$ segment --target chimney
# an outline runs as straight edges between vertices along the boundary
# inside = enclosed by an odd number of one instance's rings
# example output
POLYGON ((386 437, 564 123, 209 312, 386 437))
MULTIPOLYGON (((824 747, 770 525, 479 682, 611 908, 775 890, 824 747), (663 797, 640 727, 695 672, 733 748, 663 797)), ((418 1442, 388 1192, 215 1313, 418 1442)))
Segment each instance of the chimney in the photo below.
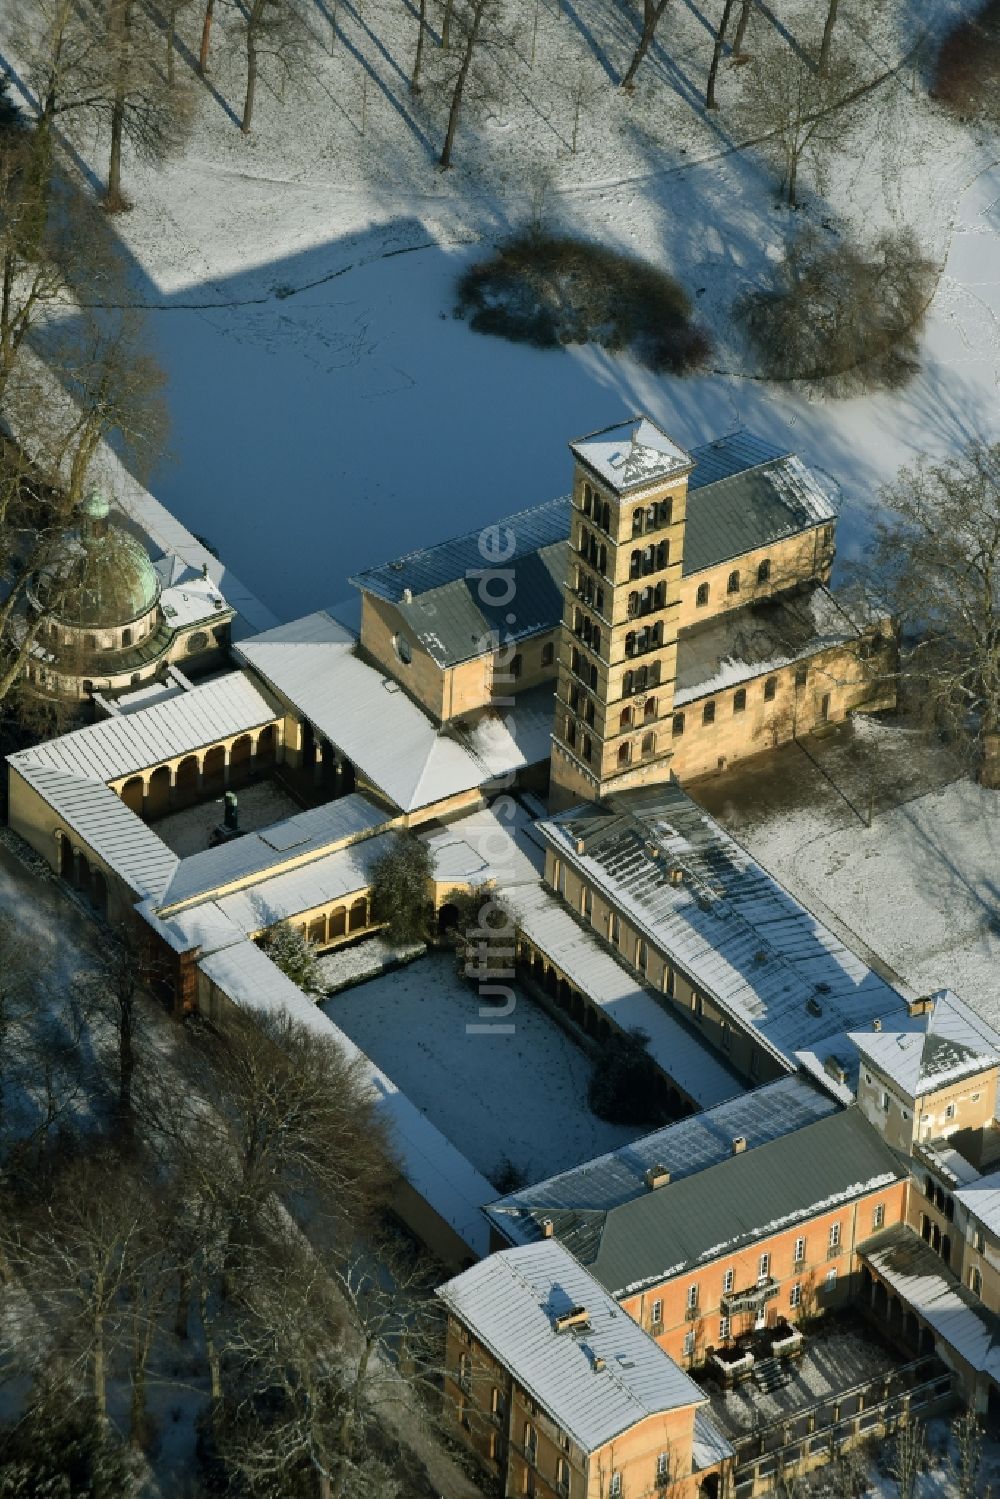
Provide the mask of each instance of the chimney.
POLYGON ((731 1144, 731 1152, 734 1157, 745 1152, 747 1147, 747 1141, 745 1136, 740 1135, 733 1138, 731 1144))
POLYGON ((413 597, 412 590, 408 587, 404 587, 402 594, 402 602, 406 604, 412 603, 413 597))
POLYGON ((671 1177, 670 1172, 661 1164, 656 1164, 649 1167, 645 1172, 644 1177, 647 1188, 653 1190, 669 1184, 671 1177))
POLYGON ((882 1023, 880 1018, 877 1017, 872 1020, 872 1028, 873 1032, 881 1032, 882 1028, 882 1023))
POLYGON ((586 851, 586 844, 584 839, 578 836, 575 840, 574 848, 577 855, 584 855, 586 851))
POLYGON ((231 831, 238 831, 238 802, 236 794, 231 791, 226 791, 224 799, 224 826, 231 831))
POLYGON ((585 1307, 581 1305, 575 1305, 566 1312, 558 1315, 554 1318, 554 1327, 556 1332, 562 1332, 570 1328, 584 1326, 589 1324, 589 1316, 585 1307))
POLYGON ((684 879, 684 871, 682 867, 678 865, 674 865, 669 869, 668 876, 670 884, 674 886, 678 886, 682 884, 684 879))
POLYGON ((551 1218, 546 1217, 542 1221, 541 1227, 542 1231, 542 1236, 547 1239, 552 1238, 554 1233, 554 1224, 551 1218))
POLYGON ((606 1366, 606 1361, 603 1356, 595 1354, 593 1357, 593 1361, 592 1365, 594 1372, 602 1372, 606 1366))

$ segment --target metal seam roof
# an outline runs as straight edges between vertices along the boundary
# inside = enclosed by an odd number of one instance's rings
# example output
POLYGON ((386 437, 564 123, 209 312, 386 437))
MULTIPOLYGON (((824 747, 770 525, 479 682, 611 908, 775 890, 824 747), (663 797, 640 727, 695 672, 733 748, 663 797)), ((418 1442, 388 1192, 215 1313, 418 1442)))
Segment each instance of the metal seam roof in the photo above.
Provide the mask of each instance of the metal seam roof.
POLYGON ((706 1395, 629 1315, 625 1314, 594 1278, 554 1239, 537 1244, 495 1253, 439 1288, 437 1293, 450 1311, 468 1324, 475 1335, 534 1397, 547 1414, 587 1452, 592 1452, 645 1419, 662 1412, 706 1403, 706 1395), (578 1332, 555 1330, 554 1318, 582 1305, 588 1313, 588 1326, 578 1332))

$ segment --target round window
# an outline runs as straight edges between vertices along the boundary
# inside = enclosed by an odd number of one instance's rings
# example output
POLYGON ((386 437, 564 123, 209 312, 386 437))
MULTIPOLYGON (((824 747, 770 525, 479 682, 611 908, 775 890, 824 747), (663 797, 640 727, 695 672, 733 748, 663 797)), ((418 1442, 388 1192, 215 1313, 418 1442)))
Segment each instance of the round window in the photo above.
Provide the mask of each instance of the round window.
POLYGON ((409 665, 412 660, 412 653, 410 645, 406 637, 400 634, 396 634, 393 639, 393 643, 395 651, 400 661, 405 665, 409 665))
POLYGON ((209 638, 208 634, 202 631, 197 631, 188 638, 186 646, 187 652, 192 654, 206 649, 209 644, 209 638))

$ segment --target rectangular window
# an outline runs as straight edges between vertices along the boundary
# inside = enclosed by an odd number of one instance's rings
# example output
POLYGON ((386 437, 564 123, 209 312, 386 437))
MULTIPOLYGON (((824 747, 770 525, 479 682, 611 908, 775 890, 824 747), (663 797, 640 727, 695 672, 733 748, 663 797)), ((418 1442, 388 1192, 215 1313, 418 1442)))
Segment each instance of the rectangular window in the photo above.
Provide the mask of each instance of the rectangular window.
POLYGON ((973 1267, 970 1273, 969 1280, 969 1287, 975 1295, 981 1296, 982 1284, 982 1276, 980 1271, 977 1267, 973 1267))
POLYGON ((954 1119, 956 1112, 955 1104, 947 1104, 945 1111, 945 1116, 946 1120, 950 1120, 954 1119))
POLYGON ((805 1258, 806 1239, 801 1236, 796 1238, 794 1248, 794 1262, 798 1264, 803 1262, 805 1258))
POLYGON ((693 1356, 695 1349, 695 1332, 692 1330, 686 1333, 684 1338, 683 1351, 685 1356, 689 1357, 693 1356))
POLYGON ((728 1021, 723 1020, 721 1027, 721 1045, 724 1050, 729 1051, 731 1043, 731 1030, 728 1021))
POLYGON ((620 942, 621 934, 621 925, 619 916, 612 912, 610 924, 610 938, 612 943, 617 946, 620 942))
POLYGON ((796 690, 801 691, 806 687, 808 678, 808 668, 804 666, 796 668, 794 681, 796 690))
POLYGON ((610 1499, 620 1499, 622 1492, 622 1481, 620 1472, 613 1472, 611 1476, 610 1487, 609 1491, 610 1499))
POLYGON ((731 1268, 724 1271, 723 1282, 723 1294, 731 1294, 734 1284, 734 1272, 731 1268))
POLYGON ((839 1222, 836 1222, 831 1225, 829 1232, 829 1247, 834 1248, 839 1246, 841 1237, 841 1226, 839 1222))
POLYGON ((765 679, 763 696, 765 701, 770 701, 775 698, 777 689, 777 678, 772 676, 765 679))
POLYGON ((885 1209, 884 1204, 880 1203, 875 1206, 873 1214, 873 1229, 877 1230, 883 1227, 885 1219, 885 1209))
POLYGON ((880 1106, 884 1112, 888 1112, 890 1104, 890 1096, 887 1091, 882 1091, 880 1101, 880 1106))
POLYGON ((554 661, 554 646, 552 642, 547 642, 542 646, 541 659, 541 663, 544 668, 552 665, 554 661))
POLYGON ((789 1303, 791 1308, 798 1308, 801 1304, 801 1284, 797 1282, 791 1286, 789 1296, 789 1303))
POLYGON ((719 1337, 720 1341, 727 1341, 730 1335, 730 1319, 726 1316, 720 1317, 719 1330, 719 1337))
POLYGON ((662 1300, 657 1299, 652 1302, 651 1309, 651 1323, 654 1327, 658 1327, 662 1325, 662 1300))
POLYGON ((766 1252, 761 1254, 759 1258, 758 1277, 758 1283, 762 1283, 768 1280, 770 1273, 770 1254, 766 1252))
POLYGON ((656 1474, 658 1482, 663 1483, 669 1478, 670 1466, 670 1460, 669 1453, 663 1452, 658 1455, 657 1459, 656 1474))
POLYGON ((699 1293, 697 1284, 693 1284, 688 1288, 687 1301, 687 1305, 689 1309, 695 1309, 698 1305, 699 1293))
POLYGON ((735 715, 744 712, 746 707, 746 689, 740 688, 734 693, 733 702, 733 711, 735 715))
POLYGON ((715 700, 706 703, 703 708, 703 725, 710 725, 714 723, 715 719, 715 700))
POLYGON ((973 1246, 976 1251, 983 1252, 985 1245, 985 1239, 981 1230, 975 1229, 973 1233, 973 1246))
POLYGON ((837 1272, 836 1268, 832 1268, 826 1273, 825 1280, 825 1290, 828 1295, 833 1293, 836 1287, 837 1279, 837 1272))
POLYGON ((666 996, 671 999, 675 998, 676 994, 676 980, 674 970, 665 964, 663 972, 663 990, 666 996))

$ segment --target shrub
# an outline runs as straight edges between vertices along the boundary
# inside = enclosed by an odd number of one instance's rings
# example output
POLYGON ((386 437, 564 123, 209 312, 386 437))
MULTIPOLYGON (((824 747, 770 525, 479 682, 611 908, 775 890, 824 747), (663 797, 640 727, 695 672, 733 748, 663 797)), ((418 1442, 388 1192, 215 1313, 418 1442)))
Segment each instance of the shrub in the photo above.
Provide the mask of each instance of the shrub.
POLYGON ((1000 0, 988 0, 977 15, 960 20, 943 39, 936 62, 932 92, 942 103, 964 117, 980 118, 1000 125, 1000 0))
POLYGON ((262 948, 282 972, 293 982, 308 993, 319 986, 319 971, 314 949, 305 936, 287 921, 282 921, 265 933, 261 941, 262 948))
POLYGON ((456 931, 456 968, 461 976, 480 984, 511 978, 514 970, 515 923, 512 913, 495 891, 486 887, 461 896, 452 896, 452 903, 456 905, 459 915, 456 931))
POLYGON ((371 902, 373 920, 386 923, 385 935, 392 942, 400 944, 418 941, 426 935, 429 913, 429 884, 432 872, 432 861, 427 844, 410 831, 395 836, 386 853, 378 859, 372 869, 371 902))
POLYGON ((663 1124, 670 1119, 669 1113, 659 1099, 660 1073, 647 1051, 649 1036, 636 1029, 625 1035, 617 1035, 604 1044, 594 1066, 588 1089, 588 1099, 591 1110, 599 1117, 611 1123, 640 1126, 663 1124))
POLYGON ((510 240, 490 259, 469 267, 460 278, 458 311, 476 330, 545 349, 595 341, 611 351, 627 350, 657 373, 681 374, 704 365, 711 351, 707 334, 691 320, 691 303, 686 293, 670 275, 638 259, 579 240, 532 231, 510 240))
POLYGON ((757 351, 762 374, 773 379, 825 379, 831 377, 845 391, 902 385, 918 369, 918 337, 934 285, 935 267, 922 255, 913 232, 883 233, 867 248, 851 243, 826 244, 808 230, 791 244, 770 288, 754 288, 734 305, 734 316, 743 323, 757 351))

